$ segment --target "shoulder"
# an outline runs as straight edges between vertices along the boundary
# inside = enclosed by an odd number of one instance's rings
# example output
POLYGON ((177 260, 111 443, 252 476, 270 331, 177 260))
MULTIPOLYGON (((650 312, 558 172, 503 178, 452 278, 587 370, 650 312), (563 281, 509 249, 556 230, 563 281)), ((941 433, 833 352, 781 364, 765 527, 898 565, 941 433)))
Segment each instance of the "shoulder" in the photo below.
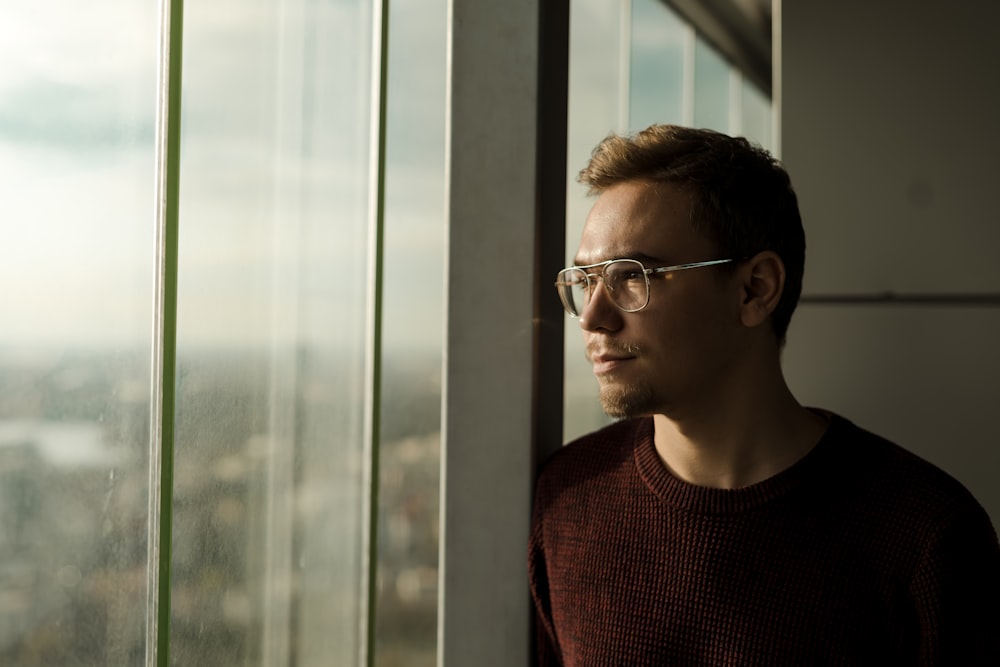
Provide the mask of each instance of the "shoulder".
POLYGON ((630 458, 636 437, 641 437, 642 431, 650 429, 649 420, 640 418, 619 421, 570 442, 552 454, 543 466, 541 474, 543 477, 578 469, 603 468, 623 458, 630 458))
POLYGON ((894 523, 907 525, 911 529, 935 530, 956 517, 974 515, 986 517, 985 511, 963 484, 939 467, 891 441, 864 429, 837 415, 832 415, 830 428, 824 440, 837 464, 832 467, 843 490, 854 493, 868 504, 870 512, 891 516, 894 523))
POLYGON ((542 497, 558 494, 564 490, 585 484, 591 487, 598 478, 613 477, 624 469, 632 467, 634 443, 651 429, 648 419, 631 419, 617 422, 575 440, 556 451, 544 464, 540 472, 537 485, 537 496, 542 497))

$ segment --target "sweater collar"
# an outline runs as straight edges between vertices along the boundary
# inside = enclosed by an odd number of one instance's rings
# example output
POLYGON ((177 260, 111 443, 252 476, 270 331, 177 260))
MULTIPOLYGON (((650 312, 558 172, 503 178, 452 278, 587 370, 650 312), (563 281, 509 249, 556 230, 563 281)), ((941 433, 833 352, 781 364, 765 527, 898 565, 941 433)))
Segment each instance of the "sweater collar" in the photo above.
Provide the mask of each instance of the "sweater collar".
POLYGON ((638 421, 634 434, 634 458, 640 476, 647 487, 664 502, 676 508, 696 513, 709 514, 739 513, 752 510, 784 496, 803 485, 829 472, 831 454, 836 450, 834 442, 850 423, 835 414, 829 414, 829 426, 815 447, 795 464, 765 480, 749 486, 735 489, 722 489, 693 485, 674 476, 661 461, 653 441, 653 418, 644 418, 638 421))

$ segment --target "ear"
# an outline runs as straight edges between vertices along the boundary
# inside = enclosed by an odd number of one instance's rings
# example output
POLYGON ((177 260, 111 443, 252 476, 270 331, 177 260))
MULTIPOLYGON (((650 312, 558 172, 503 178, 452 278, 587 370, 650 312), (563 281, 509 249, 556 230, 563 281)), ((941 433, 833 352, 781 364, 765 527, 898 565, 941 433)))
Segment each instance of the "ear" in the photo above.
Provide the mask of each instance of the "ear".
POLYGON ((746 261, 740 272, 742 279, 742 302, 740 310, 741 322, 748 327, 755 327, 766 322, 777 306, 784 288, 786 274, 784 265, 780 257, 774 251, 763 251, 746 261))

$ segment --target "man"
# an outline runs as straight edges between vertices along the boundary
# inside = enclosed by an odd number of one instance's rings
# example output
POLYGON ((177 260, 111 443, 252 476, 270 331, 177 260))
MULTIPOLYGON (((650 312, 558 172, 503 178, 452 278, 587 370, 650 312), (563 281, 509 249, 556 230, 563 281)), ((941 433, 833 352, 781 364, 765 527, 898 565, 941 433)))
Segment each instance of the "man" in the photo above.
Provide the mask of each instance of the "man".
POLYGON ((564 447, 547 463, 538 482, 529 555, 541 663, 566 666, 727 665, 1000 665, 1000 546, 987 514, 959 483, 929 463, 831 413, 802 407, 785 385, 779 355, 801 289, 805 242, 796 199, 787 174, 769 154, 745 141, 709 131, 655 125, 632 137, 610 136, 599 145, 579 179, 598 196, 587 219, 573 267, 560 272, 556 285, 567 312, 578 317, 605 411, 621 421, 564 447))

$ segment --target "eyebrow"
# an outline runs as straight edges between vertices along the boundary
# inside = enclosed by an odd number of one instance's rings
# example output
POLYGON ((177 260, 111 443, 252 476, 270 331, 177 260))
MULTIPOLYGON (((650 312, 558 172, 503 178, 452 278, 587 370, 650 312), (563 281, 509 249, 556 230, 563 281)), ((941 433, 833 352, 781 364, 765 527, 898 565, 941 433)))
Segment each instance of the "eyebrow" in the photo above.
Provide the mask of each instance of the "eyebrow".
POLYGON ((645 266, 650 269, 652 265, 660 266, 670 264, 663 264, 664 260, 652 257, 640 252, 630 252, 626 253, 622 253, 606 259, 588 263, 582 263, 579 257, 575 257, 573 261, 573 266, 587 266, 617 259, 631 259, 639 261, 645 266))

